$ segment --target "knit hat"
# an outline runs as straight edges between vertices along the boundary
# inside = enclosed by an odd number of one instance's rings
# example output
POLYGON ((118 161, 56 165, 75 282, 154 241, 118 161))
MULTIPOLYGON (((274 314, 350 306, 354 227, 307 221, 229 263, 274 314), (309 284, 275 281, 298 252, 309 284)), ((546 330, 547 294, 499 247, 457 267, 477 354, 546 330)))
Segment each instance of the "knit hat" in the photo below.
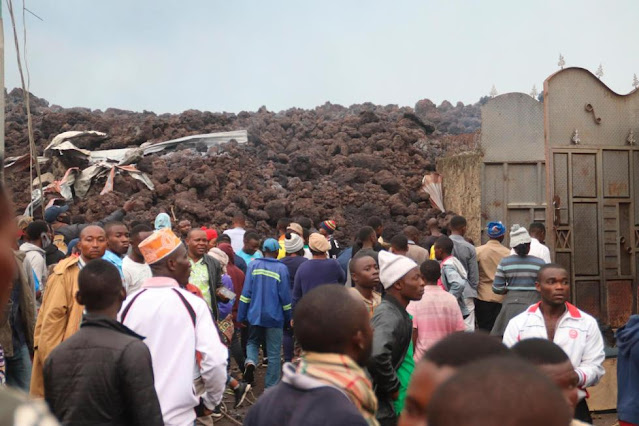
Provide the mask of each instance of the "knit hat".
POLYGON ((301 250, 302 250, 304 246, 304 242, 302 238, 297 234, 291 233, 289 238, 284 239, 284 246, 287 253, 296 253, 301 250))
POLYGON ((280 247, 279 242, 273 238, 269 238, 264 241, 264 242, 262 247, 263 251, 270 252, 275 252, 279 251, 280 247))
POLYGON ((210 250, 209 249, 208 255, 212 257, 217 260, 220 264, 224 273, 226 273, 226 268, 229 262, 229 258, 227 254, 222 250, 219 248, 215 247, 210 250))
POLYGON ((314 233, 309 236, 309 247, 311 251, 323 253, 327 252, 330 248, 330 244, 326 238, 322 235, 318 233, 314 233))
POLYGON ((183 242, 168 228, 164 228, 154 232, 153 234, 141 242, 138 247, 143 256, 146 263, 150 265, 156 263, 173 253, 183 242))
POLYGON ((290 230, 296 233, 301 236, 302 234, 303 236, 303 229, 301 225, 297 223, 293 222, 287 227, 287 230, 290 230))
POLYGON ((383 285, 384 289, 387 289, 406 275, 411 270, 419 266, 414 261, 404 256, 393 254, 383 250, 378 253, 379 267, 380 272, 379 273, 380 280, 383 285))
POLYGON ((320 225, 320 227, 325 229, 327 232, 332 233, 337 229, 337 225, 335 221, 331 220, 325 220, 327 221, 323 221, 320 225))
POLYGON ((498 238, 504 235, 505 235, 506 229, 504 225, 499 221, 495 222, 492 222, 488 223, 487 228, 487 235, 491 238, 498 238))
POLYGON ((522 227, 518 224, 514 224, 511 228, 510 237, 510 247, 513 248, 521 244, 531 243, 531 238, 526 228, 522 227))

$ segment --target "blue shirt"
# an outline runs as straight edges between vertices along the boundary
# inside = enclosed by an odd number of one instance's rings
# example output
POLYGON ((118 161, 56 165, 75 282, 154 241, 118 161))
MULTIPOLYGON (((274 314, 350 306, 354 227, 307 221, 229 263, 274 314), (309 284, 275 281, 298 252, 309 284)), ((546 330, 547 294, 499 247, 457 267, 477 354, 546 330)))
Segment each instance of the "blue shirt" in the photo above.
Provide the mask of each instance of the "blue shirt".
POLYGON ((293 298, 293 306, 302 298, 302 296, 317 286, 325 284, 344 284, 346 280, 346 275, 336 259, 312 259, 300 265, 297 271, 294 279, 293 298))
POLYGON ((106 250, 104 255, 103 256, 103 260, 105 260, 111 263, 115 266, 116 266, 119 272, 121 277, 123 277, 122 264, 122 258, 116 254, 109 250, 106 250))
POLYGON ((237 255, 241 257, 245 262, 248 265, 252 260, 256 259, 263 258, 263 257, 262 253, 258 250, 254 253, 252 255, 248 254, 242 250, 241 250, 237 252, 237 255))

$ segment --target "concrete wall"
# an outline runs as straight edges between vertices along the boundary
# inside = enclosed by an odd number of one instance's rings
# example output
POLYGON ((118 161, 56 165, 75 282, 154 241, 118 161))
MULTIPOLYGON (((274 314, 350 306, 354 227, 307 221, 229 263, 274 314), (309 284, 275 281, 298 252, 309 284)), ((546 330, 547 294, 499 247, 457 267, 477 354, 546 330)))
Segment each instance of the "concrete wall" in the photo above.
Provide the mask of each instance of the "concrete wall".
POLYGON ((496 97, 488 101, 481 109, 482 118, 481 131, 481 140, 480 145, 484 155, 484 162, 501 162, 544 161, 544 137, 543 104, 525 93, 508 93, 496 97))
POLYGON ((465 217, 468 222, 468 230, 467 237, 471 238, 477 246, 481 244, 481 169, 482 158, 479 153, 474 152, 438 159, 437 164, 437 170, 443 177, 444 204, 445 208, 465 217))

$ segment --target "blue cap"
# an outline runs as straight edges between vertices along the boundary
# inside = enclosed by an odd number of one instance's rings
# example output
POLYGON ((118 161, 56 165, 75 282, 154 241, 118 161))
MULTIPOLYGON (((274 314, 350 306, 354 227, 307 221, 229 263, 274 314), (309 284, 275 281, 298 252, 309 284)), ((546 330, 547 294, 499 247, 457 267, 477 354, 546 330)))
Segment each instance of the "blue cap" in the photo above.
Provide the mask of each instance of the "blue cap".
POLYGON ((67 205, 61 206, 57 205, 53 205, 45 210, 44 218, 46 222, 51 223, 55 222, 59 215, 68 211, 69 207, 67 205))
POLYGON ((496 222, 492 222, 488 223, 487 228, 487 233, 490 238, 497 238, 502 236, 506 234, 506 229, 504 225, 500 222, 496 222))
POLYGON ((262 247, 263 251, 271 252, 275 252, 281 249, 278 241, 273 238, 269 238, 264 241, 264 242, 262 247))
POLYGON ((79 241, 79 238, 75 238, 70 241, 67 247, 67 251, 66 255, 69 256, 73 253, 74 246, 75 247, 76 247, 79 241))

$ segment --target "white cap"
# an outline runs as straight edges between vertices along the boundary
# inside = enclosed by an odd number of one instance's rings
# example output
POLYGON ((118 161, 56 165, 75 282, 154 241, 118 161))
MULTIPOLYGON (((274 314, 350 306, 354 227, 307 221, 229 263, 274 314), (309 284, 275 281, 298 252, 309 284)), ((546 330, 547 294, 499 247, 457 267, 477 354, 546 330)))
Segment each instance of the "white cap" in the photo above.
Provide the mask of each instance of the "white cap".
POLYGON ((404 256, 396 255, 386 251, 380 251, 378 255, 379 265, 380 273, 379 271, 380 280, 383 285, 384 289, 387 289, 402 278, 411 270, 419 266, 414 261, 404 256))

